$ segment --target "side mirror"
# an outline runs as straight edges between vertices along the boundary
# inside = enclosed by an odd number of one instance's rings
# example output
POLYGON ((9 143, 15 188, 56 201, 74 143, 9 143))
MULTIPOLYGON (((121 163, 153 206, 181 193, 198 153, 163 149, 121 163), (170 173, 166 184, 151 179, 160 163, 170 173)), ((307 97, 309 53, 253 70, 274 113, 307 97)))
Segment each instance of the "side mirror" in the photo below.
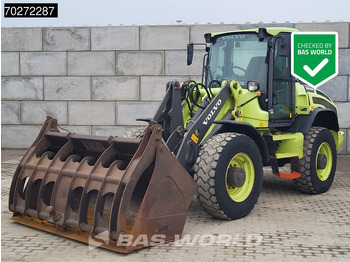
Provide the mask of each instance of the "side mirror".
POLYGON ((187 45, 187 65, 191 65, 193 60, 194 47, 193 43, 191 43, 187 45))
POLYGON ((290 48, 291 43, 290 42, 291 40, 290 35, 283 35, 279 38, 278 43, 278 49, 277 54, 278 56, 282 56, 284 57, 288 56, 291 46, 290 48))
POLYGON ((253 92, 258 91, 260 88, 260 84, 258 82, 254 81, 248 81, 247 86, 248 91, 253 92))

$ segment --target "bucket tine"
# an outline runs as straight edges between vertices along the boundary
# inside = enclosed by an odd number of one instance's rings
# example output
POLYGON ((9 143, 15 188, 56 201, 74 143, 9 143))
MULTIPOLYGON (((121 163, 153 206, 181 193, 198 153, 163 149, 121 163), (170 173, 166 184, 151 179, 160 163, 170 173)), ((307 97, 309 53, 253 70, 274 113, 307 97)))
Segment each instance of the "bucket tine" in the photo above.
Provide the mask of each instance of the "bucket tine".
POLYGON ((118 160, 117 160, 111 164, 110 168, 103 181, 99 192, 96 204, 96 208, 94 220, 93 234, 98 235, 104 232, 109 232, 109 224, 112 204, 115 194, 116 189, 119 185, 121 180, 121 171, 118 167, 118 160))
MULTIPOLYGON (((47 209, 49 205, 47 205, 49 201, 43 201, 43 197, 44 193, 49 196, 46 197, 51 200, 51 195, 52 191, 49 191, 53 189, 52 185, 55 185, 60 173, 61 173, 64 168, 66 164, 66 160, 73 154, 74 150, 74 146, 71 141, 67 141, 62 147, 56 154, 49 165, 42 181, 40 189, 37 209, 42 219, 48 219, 50 215, 49 210, 47 209)), ((26 211, 32 213, 31 209, 26 211)), ((35 214, 30 214, 33 215, 35 214)))
MULTIPOLYGON (((112 203, 112 211, 110 217, 110 228, 109 226, 110 240, 113 242, 118 240, 119 233, 117 233, 117 226, 119 218, 117 217, 119 216, 118 212, 121 207, 120 206, 121 200, 126 186, 129 181, 129 177, 133 174, 131 174, 136 167, 140 160, 140 158, 144 152, 150 140, 153 128, 155 124, 151 121, 149 125, 144 134, 144 136, 137 150, 129 164, 122 179, 121 183, 118 187, 112 203)), ((146 156, 149 158, 148 162, 154 159, 154 154, 146 156)))
POLYGON ((30 192, 32 188, 31 185, 35 182, 35 178, 41 181, 43 176, 46 172, 46 167, 50 162, 50 158, 54 157, 54 152, 48 151, 43 154, 39 159, 35 155, 29 159, 29 163, 24 164, 21 169, 14 187, 13 200, 13 208, 15 212, 24 213, 28 205, 28 198, 31 198, 30 202, 35 201, 35 210, 36 208, 36 198, 34 201, 32 192, 30 192))
MULTIPOLYGON (((110 170, 110 166, 116 158, 118 152, 112 144, 100 157, 95 164, 94 168, 91 172, 86 183, 83 193, 80 208, 80 212, 79 225, 82 230, 92 232, 96 213, 95 209, 101 187, 110 170)), ((116 177, 121 178, 123 174, 122 170, 114 169, 116 177)))
POLYGON ((111 163, 105 176, 102 182, 99 193, 97 197, 96 207, 94 221, 93 234, 98 235, 104 232, 104 238, 109 236, 109 225, 111 220, 117 217, 111 217, 113 200, 116 194, 116 192, 120 191, 120 183, 125 170, 130 161, 132 157, 135 153, 137 149, 139 144, 138 140, 131 142, 131 140, 120 140, 119 138, 115 138, 112 145, 109 150, 111 157, 115 161, 111 163), (137 143, 137 147, 135 146, 137 143))
MULTIPOLYGON (((72 180, 77 169, 79 168, 81 156, 74 154, 67 158, 66 162, 59 175, 56 182, 49 182, 44 190, 41 201, 47 206, 45 213, 49 215, 48 221, 59 225, 63 225, 65 210, 67 205, 69 189, 72 180)), ((45 215, 42 212, 38 214, 40 218, 44 218, 45 215)))
MULTIPOLYGON (((93 168, 93 164, 96 160, 95 157, 89 156, 85 156, 81 161, 70 182, 69 190, 68 191, 67 202, 63 201, 54 205, 57 212, 64 211, 63 225, 70 227, 77 228, 78 230, 79 224, 79 209, 82 195, 88 175, 93 168)), ((62 226, 62 222, 60 219, 58 222, 62 226)))
MULTIPOLYGON (((157 145, 156 140, 161 140, 161 129, 158 125, 158 130, 150 134, 149 140, 145 147, 140 149, 136 154, 133 162, 134 166, 131 166, 130 165, 123 178, 123 182, 126 186, 124 192, 119 211, 117 228, 119 228, 119 232, 117 232, 117 236, 121 233, 130 233, 130 225, 133 225, 136 218, 137 212, 132 212, 130 204, 131 198, 133 194, 135 187, 141 176, 143 173, 145 178, 147 176, 148 180, 152 175, 152 166, 151 166, 155 159, 157 151, 157 145), (144 173, 150 166, 150 170, 148 172, 144 173), (143 150, 143 152, 139 151, 143 150)), ((143 187, 138 189, 144 191, 143 194, 145 193, 149 181, 145 180, 143 184, 143 187)), ((142 199, 138 199, 140 203, 137 203, 135 208, 137 209, 141 203, 142 199)))
POLYGON ((57 125, 57 120, 50 117, 47 118, 37 137, 33 143, 20 162, 16 170, 11 183, 9 199, 9 209, 13 212, 15 212, 14 206, 17 205, 13 202, 19 198, 15 195, 16 189, 18 187, 18 183, 21 183, 21 179, 22 171, 24 164, 29 163, 36 165, 39 160, 38 156, 42 155, 45 152, 50 148, 50 144, 44 134, 50 131, 58 132, 57 125))

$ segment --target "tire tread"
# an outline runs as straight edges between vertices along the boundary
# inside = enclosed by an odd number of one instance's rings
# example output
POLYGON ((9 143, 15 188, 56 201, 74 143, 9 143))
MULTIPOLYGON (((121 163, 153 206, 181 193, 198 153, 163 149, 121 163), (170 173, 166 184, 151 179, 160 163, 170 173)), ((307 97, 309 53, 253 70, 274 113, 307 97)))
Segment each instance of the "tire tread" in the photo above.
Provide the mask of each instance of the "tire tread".
POLYGON ((310 130, 304 139, 303 153, 304 155, 302 159, 300 159, 300 165, 301 177, 297 179, 294 180, 294 185, 298 191, 308 194, 319 194, 315 188, 313 183, 312 180, 312 173, 311 166, 312 150, 314 146, 316 139, 323 130, 329 130, 326 128, 313 126, 310 130))
POLYGON ((220 206, 215 195, 215 169, 218 164, 220 155, 223 150, 228 143, 234 138, 243 135, 235 133, 223 133, 214 136, 205 144, 199 154, 194 170, 195 171, 194 178, 197 183, 198 187, 197 194, 197 198, 201 206, 211 215, 215 217, 223 219, 230 220, 230 219, 224 212, 220 207, 220 206))

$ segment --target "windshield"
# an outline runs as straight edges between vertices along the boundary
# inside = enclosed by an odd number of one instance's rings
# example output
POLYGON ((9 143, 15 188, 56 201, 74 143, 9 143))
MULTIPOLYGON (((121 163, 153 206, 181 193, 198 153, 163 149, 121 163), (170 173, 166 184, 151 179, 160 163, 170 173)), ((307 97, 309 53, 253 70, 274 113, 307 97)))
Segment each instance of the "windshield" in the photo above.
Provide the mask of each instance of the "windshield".
POLYGON ((239 81, 242 87, 245 88, 248 81, 259 81, 261 89, 266 89, 267 77, 267 66, 266 62, 267 50, 267 38, 260 42, 256 33, 239 33, 237 34, 224 35, 216 38, 211 45, 209 53, 206 82, 209 86, 212 81, 233 80, 239 81))

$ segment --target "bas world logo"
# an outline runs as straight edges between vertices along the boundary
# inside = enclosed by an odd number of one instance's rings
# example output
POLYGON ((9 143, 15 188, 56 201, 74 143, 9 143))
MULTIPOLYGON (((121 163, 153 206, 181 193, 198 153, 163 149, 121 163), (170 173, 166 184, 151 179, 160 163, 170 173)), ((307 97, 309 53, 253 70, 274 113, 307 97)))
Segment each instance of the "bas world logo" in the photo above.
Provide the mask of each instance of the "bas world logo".
MULTIPOLYGON (((177 233, 174 237, 174 242, 168 244, 176 247, 189 246, 226 246, 249 247, 258 246, 262 244, 263 238, 260 234, 235 235, 223 234, 196 234, 194 235, 186 234, 182 236, 177 233)), ((156 246, 161 245, 166 243, 166 234, 156 234, 149 236, 146 234, 141 234, 135 237, 131 234, 120 234, 116 243, 116 247, 144 246, 144 247, 151 246, 156 246)), ((105 244, 109 245, 109 235, 108 231, 105 231, 93 237, 89 237, 89 250, 95 249, 105 243, 105 244)))

